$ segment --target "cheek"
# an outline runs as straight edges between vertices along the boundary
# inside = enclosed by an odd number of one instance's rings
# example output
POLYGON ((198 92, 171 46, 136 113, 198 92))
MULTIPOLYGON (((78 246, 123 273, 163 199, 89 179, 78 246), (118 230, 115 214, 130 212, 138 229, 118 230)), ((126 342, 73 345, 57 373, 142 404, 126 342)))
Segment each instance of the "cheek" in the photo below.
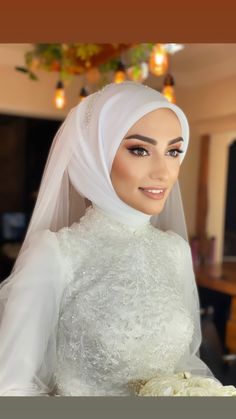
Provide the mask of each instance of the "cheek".
POLYGON ((179 161, 177 162, 172 162, 174 163, 170 165, 169 169, 170 177, 174 183, 178 178, 180 169, 180 163, 179 161))
POLYGON ((124 155, 122 158, 118 156, 114 160, 111 173, 111 177, 112 181, 119 182, 134 182, 138 181, 139 176, 138 175, 137 169, 135 165, 131 164, 130 160, 125 158, 124 155))

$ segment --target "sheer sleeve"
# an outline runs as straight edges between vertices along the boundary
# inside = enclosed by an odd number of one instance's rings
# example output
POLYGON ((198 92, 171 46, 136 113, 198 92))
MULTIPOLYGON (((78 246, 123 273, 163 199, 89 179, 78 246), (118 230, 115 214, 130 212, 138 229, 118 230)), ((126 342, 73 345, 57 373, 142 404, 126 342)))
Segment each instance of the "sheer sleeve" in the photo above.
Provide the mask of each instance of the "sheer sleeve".
POLYGON ((56 358, 56 338, 60 303, 64 287, 65 270, 60 252, 56 234, 48 230, 44 230, 34 235, 27 249, 18 257, 16 267, 10 277, 5 280, 1 286, 0 295, 0 396, 24 396, 47 395, 54 389, 54 373, 56 358))
POLYGON ((194 374, 213 378, 213 374, 206 364, 200 359, 199 350, 201 344, 202 336, 201 331, 199 298, 192 261, 191 250, 189 243, 181 238, 180 249, 182 261, 182 276, 181 281, 183 286, 183 290, 185 305, 192 319, 194 327, 193 330, 193 334, 191 342, 186 352, 176 367, 176 372, 184 371, 188 371, 194 374))

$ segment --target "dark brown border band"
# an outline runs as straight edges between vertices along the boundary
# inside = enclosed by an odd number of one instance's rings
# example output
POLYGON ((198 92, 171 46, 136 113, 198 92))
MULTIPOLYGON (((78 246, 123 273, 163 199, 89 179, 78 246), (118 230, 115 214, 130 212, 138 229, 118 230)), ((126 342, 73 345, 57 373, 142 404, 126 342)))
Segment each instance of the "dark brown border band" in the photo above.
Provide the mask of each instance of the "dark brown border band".
POLYGON ((46 1, 33 2, 28 0, 15 1, 15 3, 2 1, 0 13, 0 42, 18 43, 33 42, 67 42, 72 41, 105 43, 116 42, 146 42, 150 41, 159 42, 209 42, 236 42, 235 17, 235 2, 226 0, 221 3, 214 1, 194 1, 172 0, 161 1, 140 0, 78 1, 67 0, 66 2, 46 1))

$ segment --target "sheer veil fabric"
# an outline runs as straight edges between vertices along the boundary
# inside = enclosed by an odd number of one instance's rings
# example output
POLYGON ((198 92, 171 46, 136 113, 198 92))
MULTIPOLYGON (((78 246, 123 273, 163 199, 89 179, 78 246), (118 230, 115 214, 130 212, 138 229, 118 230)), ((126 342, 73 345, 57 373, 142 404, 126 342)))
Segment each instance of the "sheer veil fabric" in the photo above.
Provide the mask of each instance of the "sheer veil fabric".
MULTIPOLYGON (((64 282, 65 268, 62 262, 55 232, 78 221, 85 211, 84 197, 88 198, 94 206, 116 220, 135 227, 150 222, 160 229, 174 231, 188 241, 180 190, 177 181, 171 192, 162 213, 151 217, 125 204, 116 194, 111 182, 110 175, 113 160, 122 138, 133 124, 147 113, 159 108, 169 108, 175 112, 181 124, 184 150, 179 159, 183 159, 188 146, 189 136, 189 129, 186 117, 180 108, 168 102, 160 93, 149 87, 133 82, 125 82, 118 85, 111 83, 101 90, 90 95, 70 111, 54 138, 43 175, 36 204, 23 245, 11 274, 1 285, 0 294, 1 321, 0 330, 0 395, 46 395, 54 388, 53 375, 56 359, 56 336, 61 297, 65 286, 64 282)), ((211 375, 210 369, 198 358, 198 351, 201 341, 198 296, 192 264, 190 248, 184 278, 186 291, 185 300, 194 320, 195 333, 188 351, 178 365, 176 370, 186 370, 203 375, 211 375)))

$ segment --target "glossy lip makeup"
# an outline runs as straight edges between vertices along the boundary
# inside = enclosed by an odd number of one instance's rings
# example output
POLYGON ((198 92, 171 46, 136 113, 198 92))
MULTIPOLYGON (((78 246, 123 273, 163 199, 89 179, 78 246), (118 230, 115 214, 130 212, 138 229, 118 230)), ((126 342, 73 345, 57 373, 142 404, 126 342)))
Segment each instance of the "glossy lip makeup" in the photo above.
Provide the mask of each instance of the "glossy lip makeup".
POLYGON ((143 194, 149 198, 156 200, 160 200, 164 198, 165 193, 165 189, 163 188, 157 188, 152 187, 148 188, 139 188, 139 189, 143 194))

